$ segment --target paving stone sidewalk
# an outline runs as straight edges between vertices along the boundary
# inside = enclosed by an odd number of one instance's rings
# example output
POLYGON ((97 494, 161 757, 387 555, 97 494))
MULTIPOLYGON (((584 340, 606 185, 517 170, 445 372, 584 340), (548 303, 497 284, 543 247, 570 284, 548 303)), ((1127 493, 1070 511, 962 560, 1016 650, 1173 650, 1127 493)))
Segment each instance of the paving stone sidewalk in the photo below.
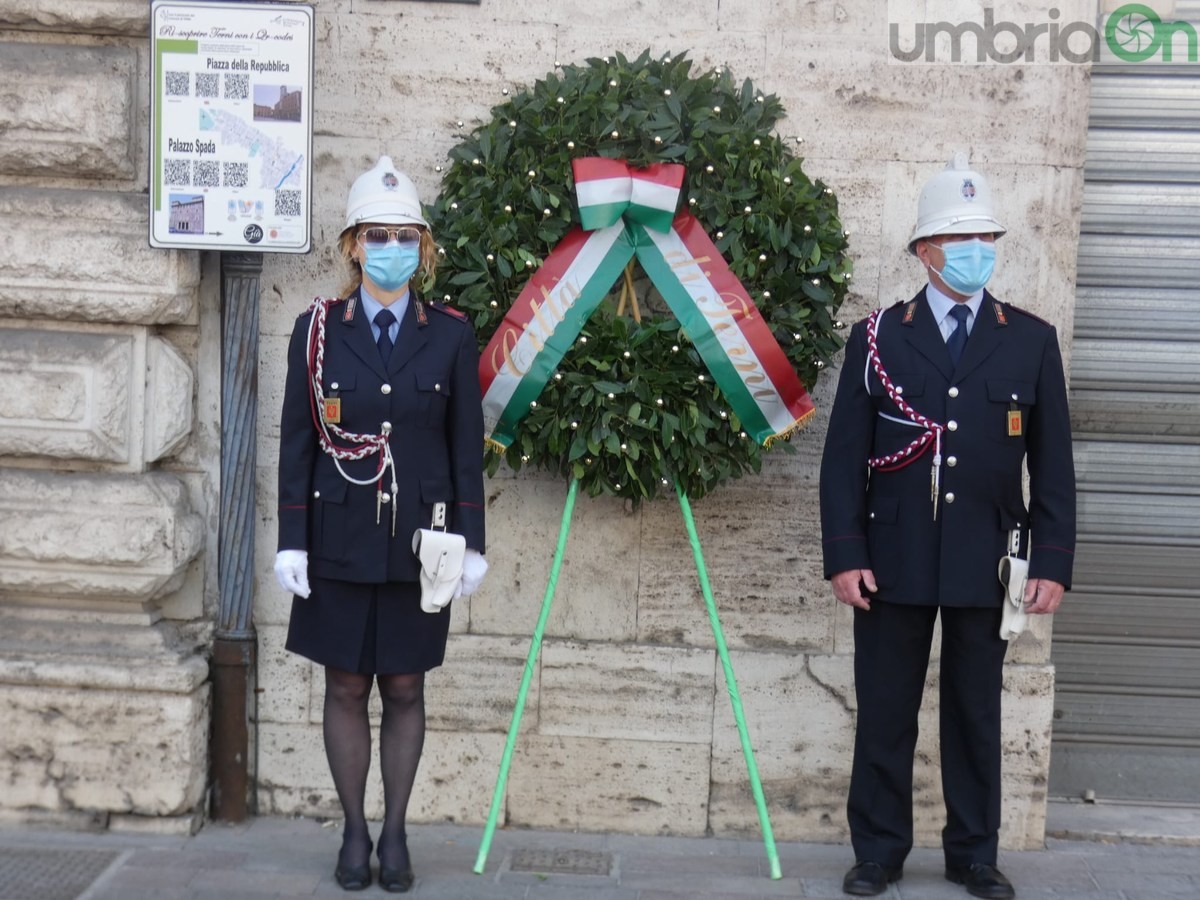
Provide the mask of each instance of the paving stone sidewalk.
MULTIPOLYGON (((773 881, 762 841, 755 839, 648 837, 619 834, 585 834, 508 829, 496 831, 483 875, 472 873, 483 832, 479 827, 429 825, 411 827, 409 842, 418 879, 412 897, 469 900, 556 898, 562 900, 750 900, 778 897, 841 898, 841 878, 852 859, 848 846, 792 843, 777 845, 783 877, 773 881)), ((38 830, 11 826, 0 828, 0 900, 252 900, 347 897, 332 880, 332 869, 339 842, 338 826, 305 819, 259 818, 237 826, 209 823, 193 836, 147 836, 38 830)), ((1200 897, 1200 811, 1161 811, 1139 818, 1117 807, 1092 816, 1086 809, 1052 809, 1049 822, 1046 850, 1002 853, 999 862, 1023 900, 1155 900, 1200 897)), ((883 896, 892 900, 964 900, 965 890, 944 880, 940 850, 918 849, 909 857, 904 877, 883 896)), ((377 884, 354 897, 385 896, 377 884)))

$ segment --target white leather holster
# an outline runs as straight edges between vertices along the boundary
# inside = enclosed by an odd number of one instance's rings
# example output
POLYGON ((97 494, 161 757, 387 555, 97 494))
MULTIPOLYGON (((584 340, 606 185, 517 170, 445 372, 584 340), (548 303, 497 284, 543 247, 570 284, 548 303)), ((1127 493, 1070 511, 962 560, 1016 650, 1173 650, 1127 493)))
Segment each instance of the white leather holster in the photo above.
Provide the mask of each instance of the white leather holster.
POLYGON ((1024 606, 1024 596, 1028 572, 1028 562, 1012 554, 1001 558, 998 568, 998 577, 1005 589, 1002 620, 999 632, 1000 638, 1007 641, 1023 632, 1027 624, 1028 616, 1024 606))
POLYGON ((413 551, 420 563, 421 607, 426 613, 438 613, 453 599, 463 575, 463 562, 466 548, 465 536, 445 531, 445 503, 438 503, 434 505, 433 527, 426 529, 417 529, 413 535, 413 551))

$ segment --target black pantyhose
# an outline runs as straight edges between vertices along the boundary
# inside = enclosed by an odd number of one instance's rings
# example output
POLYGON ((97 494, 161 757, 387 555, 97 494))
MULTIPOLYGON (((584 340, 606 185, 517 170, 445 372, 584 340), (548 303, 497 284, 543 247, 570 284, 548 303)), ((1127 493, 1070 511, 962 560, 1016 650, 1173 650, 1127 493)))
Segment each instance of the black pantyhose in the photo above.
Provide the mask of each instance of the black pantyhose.
POLYGON ((323 730, 326 753, 345 820, 339 866, 355 868, 368 864, 372 846, 364 811, 366 782, 371 760, 371 736, 368 715, 368 702, 373 682, 377 678, 384 707, 380 735, 381 772, 384 786, 385 816, 379 839, 380 862, 400 871, 408 868, 405 827, 407 810, 425 737, 424 673, 374 676, 327 668, 323 730))
POLYGON ((348 868, 359 868, 369 863, 371 843, 364 810, 366 782, 371 760, 371 738, 367 706, 374 676, 326 668, 325 675, 326 684, 323 723, 325 750, 344 817, 343 842, 339 857, 339 865, 348 868))
POLYGON ((405 829, 406 813, 422 751, 425 734, 424 673, 395 675, 379 675, 378 679, 383 705, 383 715, 380 734, 381 769, 385 796, 385 816, 379 839, 379 857, 382 864, 402 871, 409 867, 405 829))

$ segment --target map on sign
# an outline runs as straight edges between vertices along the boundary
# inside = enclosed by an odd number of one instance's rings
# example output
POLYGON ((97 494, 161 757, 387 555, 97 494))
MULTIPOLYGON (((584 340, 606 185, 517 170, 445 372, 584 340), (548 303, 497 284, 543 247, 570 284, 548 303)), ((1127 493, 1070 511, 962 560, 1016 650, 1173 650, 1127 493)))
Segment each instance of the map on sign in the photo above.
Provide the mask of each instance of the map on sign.
POLYGON ((310 6, 296 4, 154 0, 151 9, 152 32, 150 244, 156 247, 304 253, 310 248, 312 125, 313 12, 310 6))

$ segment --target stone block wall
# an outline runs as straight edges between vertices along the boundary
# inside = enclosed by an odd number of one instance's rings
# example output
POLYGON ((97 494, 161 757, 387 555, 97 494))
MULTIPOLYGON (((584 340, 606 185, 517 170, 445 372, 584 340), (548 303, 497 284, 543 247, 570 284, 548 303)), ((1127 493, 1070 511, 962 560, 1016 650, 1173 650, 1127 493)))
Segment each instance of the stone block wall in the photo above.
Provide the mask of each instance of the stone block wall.
POLYGON ((208 667, 204 652, 204 574, 197 560, 211 539, 215 445, 206 439, 211 413, 197 413, 197 389, 220 375, 203 369, 200 341, 201 282, 199 254, 150 250, 146 240, 147 4, 134 2, 31 3, 0 1, 0 328, 0 369, 6 386, 0 398, 0 722, 0 818, 121 827, 192 828, 206 794, 209 717, 208 667), (164 620, 161 608, 170 604, 194 610, 188 623, 164 620))
MULTIPOLYGON (((0 588, 0 714, 30 724, 28 738, 0 737, 0 812, 108 810, 103 815, 178 817, 198 807, 208 701, 202 651, 215 603, 219 411, 219 267, 216 255, 147 248, 148 4, 139 0, 0 0, 0 365, 13 389, 0 402, 0 588), (178 768, 147 794, 136 761, 95 740, 128 698, 161 708, 157 717, 127 719, 177 749, 178 768), (164 661, 170 678, 121 681, 130 658, 164 661), (53 696, 64 718, 40 723, 29 712, 53 696), (98 770, 139 790, 99 784, 98 770), (73 641, 84 620, 94 643, 73 641)), ((1087 115, 1088 71, 1074 65, 906 65, 888 61, 888 21, 895 4, 868 0, 726 0, 532 4, 510 0, 466 4, 396 0, 316 0, 312 254, 267 256, 262 274, 256 620, 258 635, 257 785, 261 812, 337 815, 321 744, 322 671, 283 650, 289 603, 271 577, 279 407, 291 323, 315 295, 335 292, 341 280, 333 250, 350 181, 386 151, 432 200, 447 152, 505 96, 564 63, 618 52, 689 53, 700 69, 721 65, 780 97, 790 116, 779 129, 805 159, 805 171, 835 188, 855 263, 854 290, 840 316, 845 323, 916 291, 922 275, 904 251, 920 184, 960 149, 991 177, 1007 225, 994 292, 1054 321, 1069 336, 1087 115)), ((679 511, 669 499, 635 512, 611 500, 580 500, 504 797, 502 822, 514 826, 686 834, 755 834, 759 828, 725 686, 679 511)), ((815 485, 836 371, 813 390, 819 413, 787 452, 771 453, 761 476, 732 483, 694 507, 775 830, 781 839, 842 841, 854 713, 849 610, 835 604, 821 575, 815 485)), ((484 822, 530 638, 541 605, 566 488, 557 478, 503 472, 487 484, 491 571, 480 593, 455 605, 447 664, 428 677, 429 732, 412 809, 413 821, 484 822)), ((1035 847, 1042 841, 1053 684, 1047 621, 1011 648, 1006 695, 1004 846, 1035 847)), ((936 844, 941 821, 934 705, 927 702, 917 763, 919 840, 936 844)), ((1067 0, 1060 20, 1095 20, 1096 0, 1067 0)), ((1008 19, 1028 20, 1037 6, 1014 0, 1008 19)), ((371 813, 382 812, 378 781, 370 787, 371 813)), ((976 6, 947 4, 961 18, 976 6)))
MULTIPOLYGON (((855 261, 854 290, 840 316, 848 324, 878 306, 911 296, 924 280, 905 250, 920 184, 962 149, 991 177, 1009 233, 1002 243, 994 292, 1054 321, 1070 336, 1089 77, 1084 67, 1031 64, 982 66, 904 65, 888 62, 888 5, 874 0, 711 0, 682 7, 660 0, 626 4, 567 2, 535 6, 510 0, 471 3, 317 2, 316 144, 313 255, 267 261, 263 315, 259 563, 260 797, 265 811, 337 815, 337 803, 320 751, 322 672, 283 650, 289 604, 270 578, 278 411, 287 336, 312 296, 336 291, 341 279, 332 251, 350 181, 386 151, 412 176, 424 198, 435 197, 446 152, 510 93, 566 63, 618 52, 689 53, 700 69, 721 65, 779 95, 790 114, 779 133, 796 139, 808 173, 835 188, 855 261)), ((580 499, 503 800, 501 822, 515 826, 651 833, 753 835, 759 827, 725 685, 678 506, 669 499, 634 512, 615 501, 580 499)), ((776 834, 787 839, 846 841, 844 812, 854 721, 850 611, 835 604, 821 573, 816 489, 820 454, 836 371, 813 392, 819 414, 788 453, 772 453, 760 477, 734 482, 694 507, 776 834)), ((427 679, 429 731, 411 814, 414 820, 484 823, 529 643, 545 588, 567 486, 553 477, 501 474, 487 484, 491 569, 481 592, 455 605, 447 663, 427 679)), ((1047 622, 1012 647, 1006 684, 1004 845, 1030 848, 1042 842, 1053 686, 1047 622)), ((919 840, 937 845, 942 819, 934 702, 926 702, 917 764, 919 840)), ((1060 3, 1063 19, 1095 19, 1095 2, 1060 3)), ((382 814, 382 789, 376 780, 369 791, 370 814, 382 814)), ((1014 2, 1010 19, 1025 21, 1036 6, 1014 2)), ((936 697, 937 662, 931 665, 928 697, 936 697)))

